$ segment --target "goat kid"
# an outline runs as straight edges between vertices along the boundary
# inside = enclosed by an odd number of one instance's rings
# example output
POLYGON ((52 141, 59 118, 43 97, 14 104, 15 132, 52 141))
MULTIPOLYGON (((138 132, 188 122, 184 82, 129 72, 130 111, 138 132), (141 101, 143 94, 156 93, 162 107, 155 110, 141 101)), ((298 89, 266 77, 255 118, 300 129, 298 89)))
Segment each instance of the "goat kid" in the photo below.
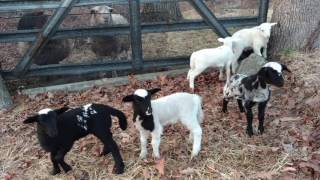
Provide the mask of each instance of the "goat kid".
POLYGON ((151 100, 151 96, 161 90, 157 88, 149 90, 141 89, 136 90, 133 95, 129 95, 123 98, 123 102, 132 102, 134 112, 133 116, 133 120, 137 129, 139 130, 140 134, 141 149, 140 158, 145 158, 147 154, 147 139, 150 131, 152 138, 151 142, 153 150, 153 156, 156 158, 160 158, 159 147, 160 143, 160 139, 163 131, 163 126, 176 123, 179 121, 189 129, 190 133, 189 140, 193 141, 193 147, 191 157, 197 156, 201 148, 201 142, 202 130, 200 124, 203 119, 203 112, 201 106, 201 97, 197 95, 193 94, 185 93, 176 93, 163 97, 159 98, 155 100, 151 100))
POLYGON ((223 72, 226 71, 227 83, 229 80, 231 75, 234 74, 239 65, 241 61, 249 56, 253 51, 252 49, 246 49, 240 41, 240 39, 229 37, 224 38, 218 38, 218 41, 223 43, 223 45, 217 48, 203 49, 192 53, 190 60, 190 69, 187 75, 187 80, 189 80, 189 85, 191 89, 194 89, 194 82, 195 78, 205 70, 210 67, 219 68, 220 71, 219 76, 219 80, 222 80, 224 75, 223 72))
POLYGON ((235 98, 237 99, 238 105, 241 112, 246 112, 247 122, 247 128, 246 132, 250 137, 253 135, 252 122, 253 118, 252 107, 256 104, 258 104, 258 113, 259 125, 258 129, 261 134, 264 132, 264 121, 265 109, 270 98, 271 92, 269 86, 273 85, 277 87, 281 87, 284 85, 283 70, 290 72, 290 71, 285 65, 275 62, 267 62, 255 75, 248 76, 241 74, 237 74, 232 76, 229 83, 224 86, 223 97, 224 95, 223 104, 223 108, 222 110, 225 114, 227 111, 227 105, 230 99, 235 98))
POLYGON ((27 118, 23 123, 37 123, 37 135, 41 146, 45 151, 50 152, 50 155, 53 166, 52 175, 60 173, 59 164, 65 172, 67 172, 72 169, 64 160, 65 155, 70 151, 75 141, 90 134, 92 134, 99 138, 104 144, 102 155, 105 155, 111 152, 115 162, 115 172, 119 174, 124 172, 124 164, 117 145, 113 139, 110 129, 112 124, 111 115, 118 117, 120 126, 122 130, 125 130, 127 126, 126 116, 120 111, 108 106, 100 104, 88 104, 83 107, 72 109, 65 107, 58 109, 43 109, 38 112, 38 114, 27 118))
POLYGON ((243 41, 241 41, 243 45, 245 48, 249 47, 253 48, 254 51, 257 55, 262 56, 267 59, 267 47, 269 40, 271 32, 271 28, 278 23, 263 23, 258 26, 257 26, 250 28, 242 29, 236 32, 232 35, 232 37, 241 39, 243 41))

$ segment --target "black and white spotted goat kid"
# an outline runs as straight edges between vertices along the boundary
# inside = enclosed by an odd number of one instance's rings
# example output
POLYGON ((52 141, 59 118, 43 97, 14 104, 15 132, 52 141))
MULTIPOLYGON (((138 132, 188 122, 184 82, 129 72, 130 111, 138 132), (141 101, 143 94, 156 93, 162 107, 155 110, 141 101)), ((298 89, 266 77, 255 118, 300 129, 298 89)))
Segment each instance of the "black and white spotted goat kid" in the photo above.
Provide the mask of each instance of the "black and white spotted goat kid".
POLYGON ((39 111, 38 114, 27 118, 23 123, 30 123, 37 122, 37 135, 41 146, 45 151, 50 152, 51 160, 53 164, 53 170, 51 174, 55 175, 60 172, 59 164, 65 172, 71 170, 71 167, 64 161, 64 157, 72 147, 75 141, 89 134, 92 134, 99 138, 104 144, 102 155, 105 155, 111 152, 115 162, 115 172, 119 174, 124 172, 124 164, 117 145, 113 139, 112 134, 110 130, 112 123, 111 115, 118 117, 120 126, 123 131, 127 128, 127 122, 126 117, 123 112, 106 105, 98 104, 89 104, 79 108, 71 109, 64 107, 60 109, 53 110, 48 108, 39 111))
POLYGON ((160 158, 159 147, 161 139, 160 140, 163 129, 164 125, 180 122, 188 128, 190 132, 189 140, 193 140, 193 147, 191 157, 197 156, 201 148, 202 130, 200 124, 203 118, 203 112, 201 106, 201 97, 195 94, 183 93, 176 93, 163 97, 159 98, 155 100, 151 100, 151 96, 157 92, 161 90, 157 88, 152 90, 138 89, 134 93, 123 98, 123 102, 132 102, 134 111, 133 120, 137 129, 139 130, 140 134, 141 149, 140 158, 145 158, 147 154, 147 139, 150 132, 152 139, 151 143, 153 151, 153 156, 156 158, 160 158))
POLYGON ((270 84, 281 88, 284 85, 283 70, 290 72, 290 71, 285 65, 275 62, 267 62, 255 75, 248 76, 240 74, 236 74, 231 77, 230 82, 225 85, 223 93, 224 97, 223 102, 223 112, 227 113, 227 105, 229 100, 233 98, 237 98, 239 108, 241 112, 246 112, 247 122, 247 129, 246 131, 249 136, 253 136, 252 121, 253 119, 252 108, 257 102, 258 106, 258 113, 259 125, 258 129, 262 135, 264 131, 264 117, 266 105, 270 98, 271 93, 269 88, 270 84))

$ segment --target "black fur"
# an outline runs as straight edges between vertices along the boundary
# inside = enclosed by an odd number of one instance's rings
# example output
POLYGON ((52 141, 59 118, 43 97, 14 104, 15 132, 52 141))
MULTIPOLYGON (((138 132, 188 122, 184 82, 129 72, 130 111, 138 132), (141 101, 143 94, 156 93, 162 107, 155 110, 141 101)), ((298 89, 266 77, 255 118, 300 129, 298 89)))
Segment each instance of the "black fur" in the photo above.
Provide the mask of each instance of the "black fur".
POLYGON ((238 59, 239 60, 237 60, 239 64, 245 59, 251 55, 253 53, 254 53, 253 49, 251 48, 247 49, 244 49, 242 53, 238 59))
POLYGON ((115 172, 119 174, 124 172, 124 164, 117 145, 113 139, 112 134, 110 130, 112 123, 111 115, 119 117, 119 122, 121 129, 125 130, 127 126, 126 116, 120 111, 109 106, 98 104, 92 104, 86 111, 84 107, 67 110, 66 108, 51 111, 47 114, 41 114, 30 117, 23 122, 28 123, 37 122, 37 132, 39 141, 42 148, 46 151, 51 153, 51 160, 53 164, 53 170, 51 174, 55 175, 60 172, 59 164, 66 173, 72 168, 64 161, 64 156, 70 151, 75 141, 89 134, 92 134, 99 138, 104 144, 104 148, 102 154, 106 154, 111 152, 115 162, 115 172), (57 128, 54 129, 52 124, 56 124, 57 128), (57 131, 54 133, 47 133, 50 131, 57 131))
POLYGON ((123 98, 123 102, 132 102, 133 110, 134 110, 133 121, 136 122, 138 116, 139 116, 138 120, 141 121, 141 126, 146 130, 148 130, 152 132, 154 129, 154 123, 151 104, 151 99, 152 95, 161 90, 160 88, 156 88, 148 90, 147 89, 148 94, 145 98, 135 95, 136 94, 129 95, 123 98), (152 114, 147 114, 145 113, 149 110, 151 113, 152 114))

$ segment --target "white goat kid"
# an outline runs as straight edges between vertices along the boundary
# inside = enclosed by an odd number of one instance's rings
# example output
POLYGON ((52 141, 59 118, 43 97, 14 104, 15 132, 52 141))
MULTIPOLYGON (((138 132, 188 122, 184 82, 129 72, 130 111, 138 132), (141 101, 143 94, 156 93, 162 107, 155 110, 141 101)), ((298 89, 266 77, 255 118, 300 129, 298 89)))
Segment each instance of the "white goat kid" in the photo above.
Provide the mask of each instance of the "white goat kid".
POLYGON ((272 27, 278 23, 262 23, 261 25, 254 27, 240 30, 236 32, 232 35, 232 37, 241 39, 244 47, 251 47, 257 55, 262 56, 267 59, 267 46, 270 36, 272 27))
POLYGON ((229 37, 225 37, 227 38, 218 38, 218 41, 223 43, 223 45, 219 47, 216 48, 204 49, 194 52, 192 54, 190 58, 190 69, 188 73, 187 78, 189 81, 189 85, 191 89, 194 89, 194 81, 196 77, 206 69, 210 67, 220 68, 219 69, 220 71, 219 76, 219 80, 223 80, 223 74, 224 68, 226 71, 227 81, 229 81, 230 75, 230 68, 226 68, 226 67, 230 67, 231 64, 238 59, 238 58, 241 54, 244 48, 240 42, 239 43, 240 40, 235 38, 229 37))
POLYGON ((163 126, 180 122, 187 127, 190 131, 190 135, 189 139, 193 140, 193 147, 191 156, 192 158, 198 154, 201 148, 201 144, 202 130, 200 124, 203 119, 203 113, 201 105, 201 97, 197 95, 193 94, 185 93, 176 93, 151 101, 151 95, 161 90, 158 88, 149 90, 139 89, 134 92, 134 94, 124 97, 123 100, 125 102, 132 102, 134 111, 133 120, 135 123, 137 129, 139 130, 140 134, 141 149, 140 158, 145 158, 147 154, 147 139, 150 131, 152 138, 151 142, 153 150, 153 156, 156 158, 160 158, 159 147, 163 130, 163 126))

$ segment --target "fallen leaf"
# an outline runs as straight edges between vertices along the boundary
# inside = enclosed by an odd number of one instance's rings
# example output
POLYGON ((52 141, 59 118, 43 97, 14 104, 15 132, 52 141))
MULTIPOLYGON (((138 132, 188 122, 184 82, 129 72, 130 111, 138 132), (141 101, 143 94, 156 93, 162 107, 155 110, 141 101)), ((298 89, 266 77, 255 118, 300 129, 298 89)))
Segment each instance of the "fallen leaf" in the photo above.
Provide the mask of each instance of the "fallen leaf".
POLYGON ((156 161, 155 167, 158 171, 160 175, 164 175, 165 160, 163 158, 161 159, 156 161))
POLYGON ((253 175, 250 179, 266 179, 270 180, 273 178, 271 177, 277 174, 277 173, 273 171, 267 171, 269 172, 262 171, 264 172, 260 172, 253 175))
POLYGON ((189 167, 185 169, 180 171, 181 174, 185 175, 189 175, 194 173, 196 171, 192 168, 189 167))
POLYGON ((296 172, 296 168, 292 167, 286 167, 282 169, 281 172, 296 172))

